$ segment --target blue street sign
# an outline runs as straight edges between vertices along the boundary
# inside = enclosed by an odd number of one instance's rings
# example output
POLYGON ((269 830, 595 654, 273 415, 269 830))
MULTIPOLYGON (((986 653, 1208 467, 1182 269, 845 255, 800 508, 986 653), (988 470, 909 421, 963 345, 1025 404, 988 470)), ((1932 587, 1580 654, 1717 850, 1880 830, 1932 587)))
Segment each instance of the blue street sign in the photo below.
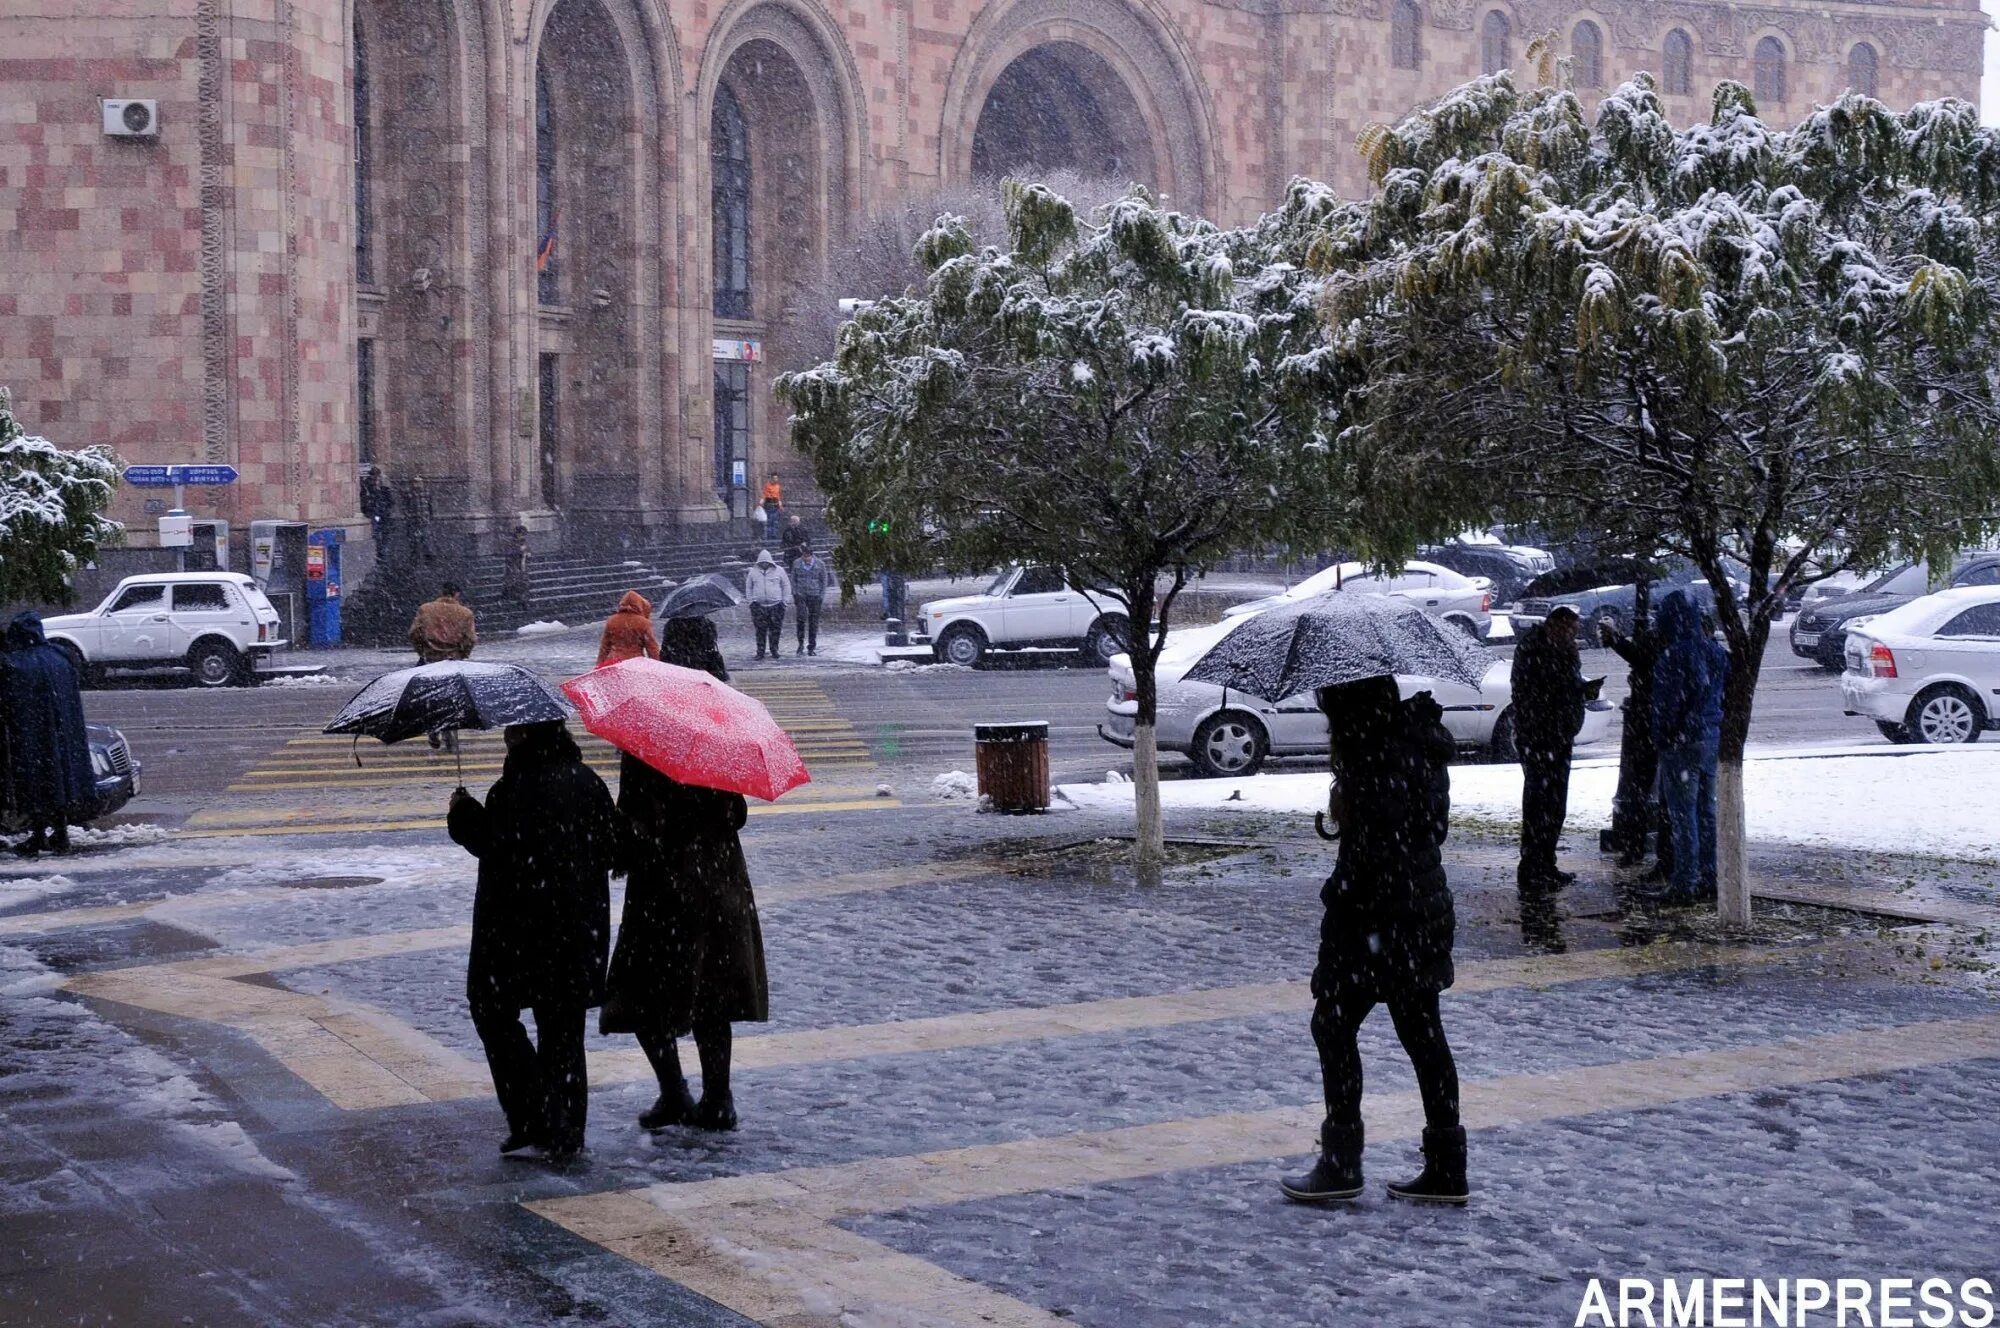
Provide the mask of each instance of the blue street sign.
POLYGON ((134 465, 126 467, 123 472, 125 482, 136 487, 209 486, 223 486, 235 483, 239 474, 232 465, 177 465, 134 465))

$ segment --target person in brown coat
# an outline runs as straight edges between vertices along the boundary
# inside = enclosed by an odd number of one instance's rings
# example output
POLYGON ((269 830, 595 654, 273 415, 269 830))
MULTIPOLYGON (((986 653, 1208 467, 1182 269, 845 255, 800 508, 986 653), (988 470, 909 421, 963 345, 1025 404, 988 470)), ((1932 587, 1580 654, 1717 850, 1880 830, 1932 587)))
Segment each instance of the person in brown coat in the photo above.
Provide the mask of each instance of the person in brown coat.
MULTIPOLYGON (((459 588, 453 581, 441 583, 439 597, 420 606, 410 628, 409 637, 422 665, 470 658, 477 641, 474 614, 459 598, 459 588)), ((431 748, 458 751, 456 730, 448 730, 441 734, 434 732, 428 736, 431 748)))
POLYGON ((622 597, 615 611, 604 624, 596 666, 601 667, 637 657, 660 659, 660 647, 651 624, 652 607, 649 601, 635 590, 628 590, 622 597))
POLYGON ((748 871, 738 837, 748 811, 741 795, 679 783, 629 755, 622 757, 618 805, 631 826, 630 872, 617 942, 610 961, 601 1032, 636 1034, 659 1082, 659 1098, 638 1120, 647 1131, 684 1123, 711 1130, 732 1130, 738 1122, 729 1080, 733 1021, 768 1021, 768 987, 760 926, 748 871), (676 1038, 693 1033, 701 1066, 703 1096, 694 1102, 681 1068, 676 1038))

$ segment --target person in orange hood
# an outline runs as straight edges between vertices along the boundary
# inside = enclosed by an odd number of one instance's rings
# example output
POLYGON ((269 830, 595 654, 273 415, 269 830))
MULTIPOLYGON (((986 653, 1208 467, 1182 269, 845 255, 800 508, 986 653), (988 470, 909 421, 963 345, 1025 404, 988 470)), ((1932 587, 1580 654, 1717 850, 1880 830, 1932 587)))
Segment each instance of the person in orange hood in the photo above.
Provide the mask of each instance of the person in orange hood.
POLYGON ((660 658, 660 647, 651 624, 652 606, 646 598, 634 590, 626 592, 603 628, 597 664, 601 667, 635 657, 660 658))

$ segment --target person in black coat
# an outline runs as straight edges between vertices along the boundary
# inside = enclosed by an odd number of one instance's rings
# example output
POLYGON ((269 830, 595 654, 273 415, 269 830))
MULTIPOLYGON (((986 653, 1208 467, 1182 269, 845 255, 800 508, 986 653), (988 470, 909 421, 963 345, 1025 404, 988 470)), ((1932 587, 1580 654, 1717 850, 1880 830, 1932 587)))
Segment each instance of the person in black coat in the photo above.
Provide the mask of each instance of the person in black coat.
MULTIPOLYGON (((743 796, 677 782, 628 754, 622 759, 618 805, 632 827, 631 869, 600 1027, 603 1033, 636 1033, 659 1082, 659 1097, 638 1122, 649 1131, 685 1123, 712 1130, 731 1130, 738 1124, 730 1082, 732 1022, 768 1020, 768 983, 754 894, 738 836, 748 812, 743 796), (695 1037, 704 1090, 699 1104, 692 1100, 680 1063, 677 1038, 690 1032, 695 1037)), ((709 619, 669 619, 662 645, 662 659, 726 678, 709 619)))
POLYGON ((1574 739, 1582 726, 1590 690, 1582 675, 1577 642, 1578 618, 1573 608, 1557 606, 1545 622, 1524 633, 1512 665, 1512 707, 1523 778, 1521 849, 1517 880, 1523 896, 1554 892, 1575 878, 1558 868, 1557 851, 1565 818, 1574 739))
POLYGON ((1327 1113, 1321 1132, 1321 1155, 1311 1172, 1279 1182, 1287 1198, 1317 1204, 1355 1198, 1362 1190, 1362 1069, 1356 1041, 1358 1029, 1375 1004, 1386 1004, 1415 1072, 1425 1109, 1424 1170, 1415 1180, 1388 1185, 1390 1195, 1419 1202, 1466 1203, 1465 1134, 1460 1122, 1458 1076, 1440 1018, 1439 994, 1452 985, 1455 912, 1440 853, 1450 818, 1448 763, 1455 747, 1438 705, 1426 692, 1404 703, 1393 678, 1375 678, 1319 691, 1319 704, 1328 718, 1335 779, 1328 811, 1340 828, 1337 864, 1321 895, 1325 910, 1311 987, 1315 1000, 1311 1029, 1321 1062, 1327 1113))
POLYGON ((77 674, 64 650, 47 642, 40 615, 31 610, 18 614, 5 630, 5 655, 0 657, 0 720, 1 800, 9 815, 31 832, 16 851, 30 858, 51 847, 59 854, 69 851, 68 824, 88 819, 95 806, 95 784, 77 674))
POLYGON ((563 721, 507 727, 505 763, 484 804, 461 788, 451 798, 447 824, 450 837, 480 860, 466 987, 471 1016, 486 1050, 495 1089, 510 1128, 503 1154, 538 1145, 551 1157, 570 1156, 582 1148, 588 1097, 584 1044, 587 1010, 603 1003, 609 934, 609 876, 623 869, 627 836, 609 790, 587 765, 563 721), (519 1016, 522 1008, 533 1010, 539 1046, 530 1040, 519 1016))

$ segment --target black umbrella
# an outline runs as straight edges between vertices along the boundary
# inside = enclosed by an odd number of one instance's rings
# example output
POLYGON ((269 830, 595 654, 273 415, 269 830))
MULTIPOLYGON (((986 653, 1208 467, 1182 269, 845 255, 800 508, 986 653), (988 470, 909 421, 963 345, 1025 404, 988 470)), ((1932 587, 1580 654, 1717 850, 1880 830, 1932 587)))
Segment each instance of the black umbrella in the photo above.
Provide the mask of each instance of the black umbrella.
POLYGON ((743 603, 743 594, 718 575, 711 574, 687 582, 673 590, 662 603, 658 616, 665 619, 701 616, 743 603))
POLYGON ((1188 680, 1215 683, 1276 702, 1317 689, 1381 676, 1414 675, 1456 681, 1478 689, 1491 663, 1483 649, 1455 627, 1425 614, 1414 605, 1391 597, 1337 590, 1252 616, 1207 652, 1185 675, 1188 680))
POLYGON ((565 720, 573 712, 566 701, 527 670, 511 664, 464 661, 445 661, 396 671, 375 679, 356 694, 324 729, 325 733, 375 737, 386 743, 456 729, 482 729, 565 720))

